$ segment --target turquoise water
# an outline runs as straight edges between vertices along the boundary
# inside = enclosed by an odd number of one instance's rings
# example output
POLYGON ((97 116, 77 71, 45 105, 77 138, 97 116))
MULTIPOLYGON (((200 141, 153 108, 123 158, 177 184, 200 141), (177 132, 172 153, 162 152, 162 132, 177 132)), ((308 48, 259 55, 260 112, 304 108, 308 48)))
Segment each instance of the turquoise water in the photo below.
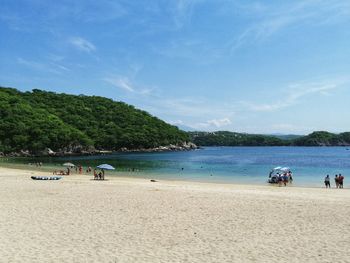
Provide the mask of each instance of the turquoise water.
POLYGON ((6 162, 24 164, 36 162, 43 162, 45 167, 52 169, 60 169, 62 163, 69 161, 77 165, 89 166, 93 167, 106 162, 116 167, 117 171, 108 171, 108 175, 138 177, 144 177, 156 179, 169 179, 211 182, 265 184, 270 170, 277 166, 289 166, 294 174, 294 185, 301 186, 322 186, 324 175, 329 174, 333 178, 335 174, 342 173, 345 177, 345 186, 347 179, 347 175, 350 175, 350 149, 343 147, 206 147, 199 150, 184 152, 140 153, 117 153, 113 155, 48 158, 22 158, 10 159, 6 162))

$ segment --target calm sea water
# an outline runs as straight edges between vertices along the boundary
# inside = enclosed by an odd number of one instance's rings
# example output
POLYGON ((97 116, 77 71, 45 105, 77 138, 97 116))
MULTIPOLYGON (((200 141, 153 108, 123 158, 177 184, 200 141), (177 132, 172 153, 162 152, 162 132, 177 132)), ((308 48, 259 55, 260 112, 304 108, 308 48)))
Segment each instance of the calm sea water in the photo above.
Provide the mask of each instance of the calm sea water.
POLYGON ((143 153, 117 153, 112 155, 96 156, 45 158, 26 158, 10 159, 6 161, 15 165, 27 165, 34 162, 43 162, 45 167, 51 169, 63 169, 62 163, 69 161, 77 165, 89 166, 93 167, 106 162, 116 167, 117 171, 108 171, 108 175, 116 176, 145 177, 161 180, 169 179, 214 182, 260 184, 265 184, 270 170, 277 166, 289 166, 294 174, 294 185, 301 186, 322 186, 324 176, 329 173, 333 179, 335 174, 342 173, 345 177, 345 186, 350 175, 350 149, 343 147, 207 147, 200 150, 185 152, 143 153))

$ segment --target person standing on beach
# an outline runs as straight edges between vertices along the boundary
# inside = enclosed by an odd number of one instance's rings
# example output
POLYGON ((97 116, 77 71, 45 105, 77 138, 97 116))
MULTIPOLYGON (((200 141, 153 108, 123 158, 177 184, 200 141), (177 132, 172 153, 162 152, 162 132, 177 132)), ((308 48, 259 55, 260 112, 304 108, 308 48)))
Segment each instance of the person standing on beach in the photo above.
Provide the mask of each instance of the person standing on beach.
POLYGON ((336 174, 334 179, 335 181, 336 188, 339 188, 339 179, 337 174, 336 174))
POLYGON ((281 174, 278 174, 278 183, 279 187, 283 185, 282 184, 283 179, 281 174))
POLYGON ((324 181, 326 188, 330 188, 331 187, 330 184, 330 179, 328 173, 327 175, 324 180, 324 181))
POLYGON ((289 183, 292 184, 293 180, 292 172, 290 170, 288 174, 289 179, 289 183))
POLYGON ((343 177, 340 173, 338 178, 339 188, 343 188, 343 184, 344 176, 343 177))
POLYGON ((287 173, 284 173, 283 178, 283 182, 285 187, 286 186, 288 182, 288 177, 287 173))

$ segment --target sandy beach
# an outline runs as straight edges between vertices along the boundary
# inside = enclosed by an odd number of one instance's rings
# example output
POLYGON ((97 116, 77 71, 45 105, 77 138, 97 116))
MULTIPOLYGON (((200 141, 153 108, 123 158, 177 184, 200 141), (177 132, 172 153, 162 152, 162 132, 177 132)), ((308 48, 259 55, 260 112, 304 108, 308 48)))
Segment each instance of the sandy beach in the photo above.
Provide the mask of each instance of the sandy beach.
POLYGON ((33 181, 31 175, 50 175, 46 173, 4 168, 0 168, 0 237, 0 262, 7 262, 350 262, 350 191, 346 189, 335 189, 259 186, 168 181, 152 182, 147 179, 135 179, 108 177, 106 181, 92 181, 91 176, 81 175, 66 176, 61 181, 33 181))

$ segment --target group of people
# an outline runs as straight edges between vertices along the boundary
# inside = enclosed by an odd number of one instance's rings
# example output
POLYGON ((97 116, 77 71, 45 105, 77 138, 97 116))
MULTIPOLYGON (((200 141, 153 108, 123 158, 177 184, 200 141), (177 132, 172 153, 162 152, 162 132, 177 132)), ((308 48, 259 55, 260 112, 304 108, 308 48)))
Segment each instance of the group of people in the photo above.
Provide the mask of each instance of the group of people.
POLYGON ((291 171, 290 170, 283 173, 279 173, 278 171, 275 175, 272 170, 269 175, 269 179, 268 182, 271 183, 276 183, 280 186, 285 185, 283 186, 287 186, 288 183, 292 183, 293 181, 293 176, 291 171))
MULTIPOLYGON (((76 165, 78 166, 73 166, 65 168, 67 169, 66 171, 62 170, 57 170, 53 171, 53 174, 56 175, 69 175, 71 174, 71 170, 74 169, 76 173, 82 174, 83 170, 83 167, 80 165, 76 165)), ((105 177, 104 170, 102 170, 99 172, 96 171, 96 169, 93 170, 94 180, 104 180, 105 177)), ((88 174, 92 172, 92 168, 89 166, 88 168, 87 166, 86 173, 88 174)))
POLYGON ((94 169, 94 180, 104 180, 104 174, 105 176, 104 170, 103 170, 98 173, 97 174, 96 169, 94 169))
POLYGON ((281 174, 278 175, 278 182, 279 186, 282 186, 283 183, 285 187, 288 183, 292 183, 293 182, 293 178, 292 173, 293 172, 289 171, 288 172, 281 174))
MULTIPOLYGON (((334 178, 336 188, 343 188, 344 176, 341 174, 336 174, 334 178)), ((331 180, 328 174, 327 174, 324 180, 324 181, 326 188, 331 188, 330 180, 331 180)))

